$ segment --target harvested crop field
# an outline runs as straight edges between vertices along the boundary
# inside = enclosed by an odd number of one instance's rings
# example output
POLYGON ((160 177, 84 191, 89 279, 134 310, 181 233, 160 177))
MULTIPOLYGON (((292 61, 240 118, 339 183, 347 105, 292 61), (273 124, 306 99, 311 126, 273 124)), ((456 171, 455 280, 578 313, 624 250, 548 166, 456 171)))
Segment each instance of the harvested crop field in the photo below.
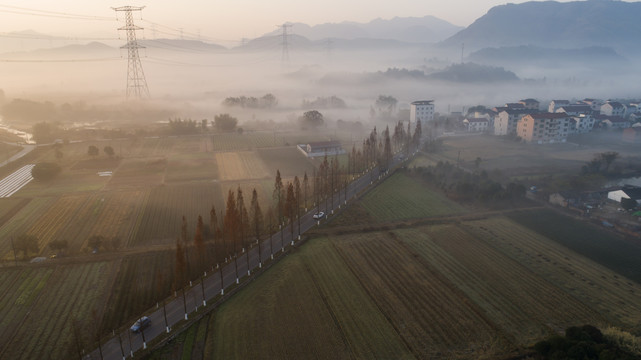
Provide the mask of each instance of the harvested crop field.
POLYGON ((218 166, 219 179, 222 181, 228 181, 250 179, 257 179, 268 178, 271 172, 267 169, 255 151, 243 151, 241 152, 226 152, 216 153, 216 162, 218 166))

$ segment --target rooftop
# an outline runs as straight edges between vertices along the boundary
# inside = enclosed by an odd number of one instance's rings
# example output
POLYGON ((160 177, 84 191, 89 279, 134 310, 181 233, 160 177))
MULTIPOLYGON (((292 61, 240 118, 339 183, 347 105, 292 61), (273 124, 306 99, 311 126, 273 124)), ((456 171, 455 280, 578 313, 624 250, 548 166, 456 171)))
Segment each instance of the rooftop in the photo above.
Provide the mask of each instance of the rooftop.
POLYGON ((566 118, 568 117, 567 113, 564 112, 556 113, 542 112, 544 113, 540 113, 528 114, 534 119, 553 119, 566 118))

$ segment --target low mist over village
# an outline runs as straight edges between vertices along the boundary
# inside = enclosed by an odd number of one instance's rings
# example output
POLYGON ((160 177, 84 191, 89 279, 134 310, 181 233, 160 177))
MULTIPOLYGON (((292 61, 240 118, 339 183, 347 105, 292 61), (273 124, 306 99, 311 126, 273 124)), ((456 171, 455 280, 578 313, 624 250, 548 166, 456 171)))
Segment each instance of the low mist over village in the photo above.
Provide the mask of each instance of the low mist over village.
POLYGON ((33 0, 0 5, 0 359, 641 359, 641 74, 638 70, 641 1, 528 1, 501 5, 490 1, 443 4, 410 0, 364 7, 353 3, 288 5, 281 1, 215 4, 198 0, 188 6, 139 1, 134 5, 52 4, 33 0))

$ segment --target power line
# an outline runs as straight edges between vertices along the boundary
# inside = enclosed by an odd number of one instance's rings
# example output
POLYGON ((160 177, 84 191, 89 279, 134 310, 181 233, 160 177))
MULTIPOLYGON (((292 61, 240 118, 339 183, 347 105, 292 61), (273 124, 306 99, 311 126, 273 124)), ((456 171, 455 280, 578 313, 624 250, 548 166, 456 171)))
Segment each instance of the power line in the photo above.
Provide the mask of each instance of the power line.
POLYGON ((0 7, 5 8, 14 9, 16 10, 4 10, 0 9, 0 12, 35 16, 52 17, 64 18, 68 19, 89 20, 113 21, 113 18, 100 16, 96 16, 76 14, 43 10, 34 9, 0 4, 0 7))
POLYGON ((11 63, 63 63, 86 62, 99 62, 108 61, 121 60, 121 57, 112 57, 108 58, 84 59, 71 59, 49 60, 37 60, 15 59, 0 59, 0 62, 11 63))

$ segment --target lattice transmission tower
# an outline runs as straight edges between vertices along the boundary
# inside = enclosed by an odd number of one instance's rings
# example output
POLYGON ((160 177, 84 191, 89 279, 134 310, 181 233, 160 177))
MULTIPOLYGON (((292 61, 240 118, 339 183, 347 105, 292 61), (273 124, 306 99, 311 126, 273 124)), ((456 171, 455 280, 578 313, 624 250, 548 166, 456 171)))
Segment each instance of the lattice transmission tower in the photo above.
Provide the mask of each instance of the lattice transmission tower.
POLYGON ((282 29, 282 55, 281 60, 283 64, 285 64, 289 63, 289 55, 288 38, 288 34, 287 29, 292 27, 294 25, 285 23, 281 25, 276 26, 282 29))
POLYGON ((139 45, 136 38, 136 30, 141 30, 144 28, 134 25, 133 14, 134 11, 141 11, 145 7, 126 6, 111 8, 117 12, 125 12, 125 26, 118 28, 118 30, 126 30, 127 44, 121 47, 128 50, 128 58, 127 81, 126 95, 128 99, 132 97, 139 98, 149 98, 149 91, 139 55, 138 49, 145 47, 139 45))

